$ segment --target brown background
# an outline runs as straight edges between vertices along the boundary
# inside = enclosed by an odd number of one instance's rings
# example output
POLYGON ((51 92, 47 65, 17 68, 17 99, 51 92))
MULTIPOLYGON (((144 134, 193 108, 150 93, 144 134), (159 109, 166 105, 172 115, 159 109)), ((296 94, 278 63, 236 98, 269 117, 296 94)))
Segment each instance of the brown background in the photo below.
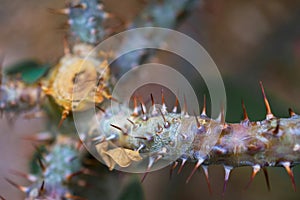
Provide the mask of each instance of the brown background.
MULTIPOLYGON (((258 90, 258 80, 263 80, 268 89, 269 94, 275 94, 286 107, 292 106, 299 110, 300 88, 299 80, 300 70, 300 32, 299 28, 300 12, 299 1, 286 1, 274 0, 270 1, 250 0, 212 0, 202 6, 198 6, 181 26, 180 30, 198 40, 208 51, 216 63, 223 76, 231 80, 233 85, 239 85, 247 90, 258 90)), ((66 18, 62 16, 57 16, 47 13, 46 8, 61 8, 65 4, 60 0, 43 1, 35 0, 1 0, 0 7, 0 49, 5 55, 5 66, 25 58, 36 58, 40 60, 54 62, 63 54, 62 43, 63 31, 59 30, 66 18)), ((38 119, 27 121, 19 118, 13 127, 8 126, 5 119, 1 119, 0 142, 0 194, 8 199, 22 199, 22 194, 4 181, 3 177, 11 177, 20 184, 26 184, 26 181, 8 174, 8 169, 16 169, 27 172, 27 163, 33 149, 31 143, 20 138, 24 135, 43 130, 43 126, 38 119)), ((171 181, 168 180, 168 169, 163 170, 152 173, 143 185, 145 192, 146 199, 221 199, 223 172, 220 166, 213 166, 210 171, 214 195, 209 197, 207 187, 202 173, 197 173, 188 185, 184 184, 186 176, 191 169, 186 168, 182 176, 176 177, 171 181)), ((249 179, 250 167, 234 170, 224 199, 296 199, 300 198, 300 192, 293 193, 289 179, 283 169, 270 169, 272 191, 268 193, 261 172, 247 191, 242 191, 249 179)), ((118 13, 122 17, 131 19, 139 9, 133 5, 142 3, 137 1, 119 2, 115 0, 108 2, 110 9, 118 13), (130 9, 124 9, 127 4, 130 9)), ((296 167, 294 171, 296 179, 296 184, 300 184, 300 168, 296 167)), ((250 97, 257 99, 258 95, 250 97)))

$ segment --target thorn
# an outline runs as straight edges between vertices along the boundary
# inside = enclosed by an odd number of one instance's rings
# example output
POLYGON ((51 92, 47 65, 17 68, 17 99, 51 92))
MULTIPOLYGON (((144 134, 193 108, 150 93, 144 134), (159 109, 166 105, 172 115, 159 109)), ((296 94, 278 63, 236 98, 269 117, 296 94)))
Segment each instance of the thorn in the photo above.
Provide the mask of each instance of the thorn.
POLYGON ((169 128, 170 126, 170 122, 166 120, 165 116, 164 115, 162 110, 160 108, 159 110, 164 121, 164 126, 165 128, 169 128))
POLYGON ((141 107, 142 113, 143 111, 145 115, 147 111, 147 110, 144 102, 142 98, 143 97, 139 97, 139 99, 141 107))
POLYGON ((162 133, 163 129, 163 128, 158 122, 156 130, 156 134, 160 135, 158 134, 162 133))
POLYGON ((72 173, 66 176, 66 181, 70 181, 72 178, 81 174, 83 174, 83 170, 79 170, 79 171, 72 173))
POLYGON ((162 107, 161 109, 163 113, 167 113, 167 107, 165 103, 165 99, 163 89, 161 89, 161 93, 162 107))
POLYGON ((204 174, 205 174, 205 178, 207 183, 210 194, 212 195, 213 192, 212 191, 211 185, 209 179, 208 166, 202 165, 201 164, 204 174))
POLYGON ((57 14, 66 15, 70 14, 70 9, 68 8, 58 9, 48 8, 48 11, 53 14, 57 14))
POLYGON ((42 161, 40 157, 38 157, 38 163, 41 168, 44 173, 46 169, 46 167, 42 161))
POLYGON ((152 92, 150 95, 152 104, 152 111, 151 115, 154 116, 156 116, 158 114, 154 99, 152 92))
POLYGON ((23 192, 26 193, 29 191, 29 188, 24 186, 21 186, 19 185, 7 178, 4 179, 10 184, 18 189, 23 192))
POLYGON ((173 113, 177 113, 179 102, 177 96, 176 97, 175 104, 172 111, 173 113))
POLYGON ((188 183, 192 177, 193 175, 200 166, 204 161, 204 159, 199 159, 196 164, 191 173, 188 177, 186 181, 186 183, 188 183))
POLYGON ((174 171, 178 164, 178 161, 175 161, 171 167, 170 170, 169 178, 171 181, 173 172, 174 171))
POLYGON ((45 182, 44 179, 39 190, 39 192, 40 194, 44 192, 45 190, 45 182))
POLYGON ((280 127, 280 119, 277 119, 277 124, 275 129, 273 130, 273 134, 276 135, 279 133, 280 127))
POLYGON ((242 100, 242 104, 243 112, 243 120, 244 122, 249 121, 249 119, 246 109, 243 98, 242 100))
POLYGON ((290 107, 289 109, 289 113, 290 117, 296 116, 296 114, 290 107))
POLYGON ((43 159, 43 151, 42 153, 41 148, 34 144, 32 144, 32 145, 36 151, 37 155, 42 159, 43 159))
POLYGON ((109 141, 117 138, 118 136, 115 134, 110 135, 109 137, 105 138, 105 141, 109 141))
POLYGON ((152 92, 150 95, 152 104, 152 106, 155 106, 155 103, 152 92))
POLYGON ((65 55, 70 55, 71 53, 71 52, 68 40, 66 35, 64 35, 63 40, 64 54, 65 55))
POLYGON ((200 122, 199 121, 195 112, 194 110, 194 115, 196 122, 198 130, 201 126, 200 122))
POLYGON ((293 172, 290 167, 291 163, 289 162, 281 162, 280 164, 284 167, 288 174, 292 182, 292 184, 294 192, 296 192, 296 186, 293 172))
POLYGON ((142 184, 150 171, 151 167, 153 166, 155 159, 156 158, 150 157, 149 156, 149 161, 146 171, 143 176, 141 180, 141 182, 142 184))
POLYGON ((31 135, 23 136, 22 135, 22 139, 27 140, 38 142, 50 142, 54 140, 53 136, 50 133, 46 132, 42 132, 40 133, 31 135))
POLYGON ((203 108, 202 111, 201 116, 206 117, 207 117, 207 115, 206 111, 207 113, 206 108, 206 95, 204 94, 203 104, 203 108))
POLYGON ((268 120, 275 117, 274 116, 273 114, 272 114, 268 99, 267 99, 264 89, 262 82, 263 81, 260 81, 260 85, 262 92, 266 108, 266 113, 267 111, 266 118, 268 120))
POLYGON ((261 168, 263 169, 264 174, 267 186, 269 192, 271 190, 269 178, 268 172, 266 167, 261 168))
POLYGON ((139 115, 137 103, 137 98, 135 95, 133 98, 134 104, 134 108, 132 116, 133 115, 134 116, 138 116, 139 115))
POLYGON ((138 152, 146 146, 146 145, 142 143, 136 151, 138 152))
POLYGON ((227 186, 230 175, 231 172, 233 168, 230 166, 224 166, 225 173, 224 182, 222 195, 224 198, 224 196, 227 186))
POLYGON ((69 110, 65 109, 66 110, 63 110, 60 122, 59 121, 58 128, 60 128, 61 127, 64 121, 67 117, 69 114, 69 110))
POLYGON ((120 127, 112 124, 109 125, 116 129, 120 131, 125 135, 129 135, 120 127))
POLYGON ((121 102, 117 99, 111 96, 107 97, 108 99, 117 103, 119 103, 121 102))
POLYGON ((145 105, 142 104, 144 103, 140 103, 141 110, 142 114, 142 119, 143 121, 147 121, 148 118, 146 114, 144 108, 145 110, 145 105))
POLYGON ((16 170, 12 170, 11 168, 10 172, 15 175, 22 177, 32 182, 38 181, 36 180, 39 179, 35 176, 31 174, 27 174, 16 170))
POLYGON ((247 190, 253 181, 255 177, 260 170, 261 169, 260 165, 256 164, 257 165, 252 166, 252 173, 250 177, 250 180, 244 189, 245 190, 247 190))
POLYGON ((179 175, 181 172, 183 168, 183 167, 185 164, 187 160, 187 158, 182 158, 181 157, 182 161, 181 165, 177 173, 179 175))
POLYGON ((225 106, 221 105, 221 111, 217 119, 217 122, 218 120, 221 124, 225 125, 226 124, 225 119, 225 114, 224 107, 225 106))
POLYGON ((128 123, 129 121, 135 128, 136 125, 133 121, 128 118, 127 119, 128 123))
POLYGON ((101 111, 102 112, 106 114, 106 113, 105 109, 101 108, 100 106, 96 105, 95 107, 101 111))
POLYGON ((146 137, 135 136, 134 138, 138 139, 147 140, 145 141, 150 141, 150 139, 146 137))
POLYGON ((186 117, 190 116, 188 115, 188 111, 186 97, 184 94, 184 103, 182 113, 185 117, 186 117))
POLYGON ((143 116, 145 116, 145 114, 142 103, 140 103, 140 108, 143 116))

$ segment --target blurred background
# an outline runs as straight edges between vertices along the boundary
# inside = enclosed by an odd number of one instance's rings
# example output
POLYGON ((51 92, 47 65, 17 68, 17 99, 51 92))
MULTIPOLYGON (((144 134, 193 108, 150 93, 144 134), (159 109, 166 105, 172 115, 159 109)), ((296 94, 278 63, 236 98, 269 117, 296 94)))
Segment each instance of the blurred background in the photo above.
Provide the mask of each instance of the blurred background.
MULTIPOLYGON (((215 62, 221 73, 226 87, 227 97, 227 122, 239 122, 242 116, 241 99, 245 100, 250 119, 255 120, 262 120, 265 116, 265 110, 258 82, 262 79, 275 116, 288 117, 288 108, 292 107, 296 112, 300 112, 300 25, 300 2, 296 0, 285 1, 277 0, 268 1, 252 0, 204 0, 196 6, 183 22, 179 25, 178 30, 188 35, 203 45, 215 62)), ((63 53, 63 45, 62 40, 66 26, 65 27, 66 17, 50 14, 46 8, 64 8, 64 1, 58 0, 45 1, 31 0, 24 1, 16 0, 1 0, 0 15, 0 51, 5 55, 4 68, 25 59, 33 59, 42 62, 55 63, 63 53)), ((170 182, 168 168, 151 173, 142 185, 144 193, 146 199, 221 199, 224 173, 221 166, 213 166, 209 168, 213 195, 209 195, 204 176, 202 170, 195 174, 189 184, 184 183, 193 166, 187 166, 181 175, 174 176, 170 182)), ((22 194, 6 182, 3 178, 8 176, 9 169, 17 169, 24 172, 28 171, 28 162, 34 149, 31 143, 20 138, 24 135, 44 130, 43 121, 38 119, 26 120, 18 118, 12 126, 7 125, 7 121, 4 117, 0 122, 0 194, 8 199, 23 199, 22 194)), ((300 192, 293 192, 290 180, 283 168, 270 168, 269 172, 272 192, 268 192, 263 174, 259 173, 248 190, 242 190, 249 180, 251 169, 246 167, 233 170, 224 199, 299 199, 300 192)), ((130 20, 139 12, 142 5, 148 1, 134 0, 121 1, 114 0, 106 1, 107 8, 125 20, 130 20)), ((296 184, 300 185, 300 166, 294 168, 296 184)), ((190 74, 193 84, 197 86, 197 79, 190 74)), ((15 181, 21 184, 27 184, 22 180, 15 177, 15 181)), ((204 94, 199 90, 199 99, 204 94)), ((173 63, 167 60, 164 62, 173 63)))

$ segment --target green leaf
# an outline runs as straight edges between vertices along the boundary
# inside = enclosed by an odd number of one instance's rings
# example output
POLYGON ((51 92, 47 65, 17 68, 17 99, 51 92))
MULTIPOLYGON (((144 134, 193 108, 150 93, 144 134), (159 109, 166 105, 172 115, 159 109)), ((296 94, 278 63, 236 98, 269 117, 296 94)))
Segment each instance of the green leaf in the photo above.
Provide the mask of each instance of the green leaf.
POLYGON ((37 61, 33 60, 25 60, 20 62, 19 62, 10 66, 5 69, 5 74, 11 76, 13 76, 19 74, 21 75, 21 78, 25 83, 30 84, 37 82, 42 76, 44 76, 49 69, 50 68, 50 64, 42 64, 37 61))
POLYGON ((123 190, 120 195, 118 199, 119 200, 142 200, 146 199, 144 197, 143 188, 142 188, 140 180, 136 177, 135 177, 130 180, 130 181, 123 190))

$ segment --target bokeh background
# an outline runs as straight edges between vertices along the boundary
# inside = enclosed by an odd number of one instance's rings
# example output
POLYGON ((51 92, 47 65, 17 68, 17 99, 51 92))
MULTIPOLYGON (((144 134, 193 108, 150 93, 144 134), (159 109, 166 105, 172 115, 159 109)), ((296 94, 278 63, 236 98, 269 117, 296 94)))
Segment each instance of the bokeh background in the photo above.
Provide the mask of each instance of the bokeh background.
MULTIPOLYGON (((238 122, 242 117, 241 99, 244 98, 251 120, 262 120, 265 115, 265 110, 258 82, 262 80, 275 115, 282 117, 288 116, 288 108, 291 107, 295 110, 300 112, 300 15, 300 2, 296 0, 283 1, 279 0, 266 1, 254 0, 206 0, 197 5, 177 29, 190 36, 202 44, 214 60, 218 67, 224 79, 227 95, 227 121, 238 122)), ((64 2, 60 0, 43 1, 35 0, 1 0, 0 7, 0 50, 5 56, 4 67, 9 66, 16 62, 26 59, 33 59, 54 64, 63 53, 62 39, 66 28, 66 17, 54 15, 47 12, 47 8, 59 8, 64 7, 64 2)), ((4 117, 0 122, 0 194, 8 199, 22 199, 23 195, 4 180, 9 174, 9 169, 17 169, 24 172, 28 171, 28 163, 34 149, 31 142, 21 139, 22 136, 44 130, 43 120, 38 119, 26 120, 18 118, 13 125, 9 125, 4 117)), ((187 166, 181 175, 175 176, 170 182, 168 168, 150 174, 142 185, 146 199, 221 199, 224 173, 221 166, 213 166, 209 168, 211 183, 214 191, 213 196, 209 195, 202 170, 195 174, 189 184, 184 183, 193 166, 187 166)), ((268 192, 262 172, 258 175, 248 190, 242 190, 249 180, 251 169, 247 167, 233 170, 224 199, 300 199, 299 187, 296 193, 292 191, 291 183, 285 171, 281 168, 270 168, 269 172, 271 184, 271 192, 268 192)), ((130 0, 125 1, 105 0, 106 6, 124 20, 130 20, 139 12, 142 5, 148 1, 130 0)), ((300 186, 300 167, 294 167, 296 184, 300 186)), ((197 88, 197 81, 191 72, 190 78, 197 88)), ((27 184, 23 179, 14 178, 15 181, 21 184, 27 184)), ((167 57, 163 57, 168 63, 173 64, 167 57)), ((199 99, 203 95, 199 90, 199 99)))

